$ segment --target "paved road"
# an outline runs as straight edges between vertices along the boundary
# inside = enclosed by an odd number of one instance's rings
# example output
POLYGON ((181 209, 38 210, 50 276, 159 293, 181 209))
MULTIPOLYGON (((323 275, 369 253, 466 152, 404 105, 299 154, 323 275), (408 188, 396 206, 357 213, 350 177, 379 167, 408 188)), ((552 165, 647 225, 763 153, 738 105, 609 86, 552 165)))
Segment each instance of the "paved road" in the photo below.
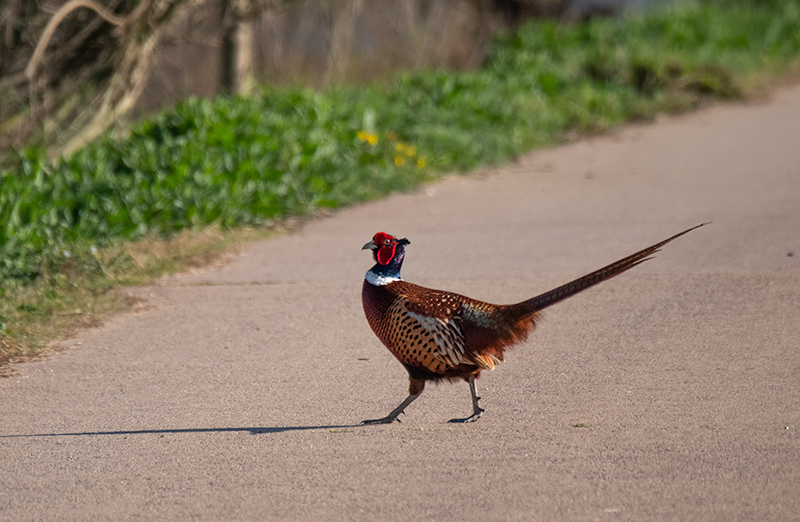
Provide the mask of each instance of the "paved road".
POLYGON ((20 365, 16 376, 0 380, 0 520, 632 520, 800 521, 800 86, 778 91, 767 103, 720 107, 533 154, 497 171, 446 180, 421 191, 351 208, 311 223, 294 235, 256 244, 227 267, 175 277, 161 286, 134 290, 148 297, 150 308, 119 317, 66 343, 70 349, 45 361, 20 365), (407 280, 497 302, 516 302, 592 270, 699 222, 714 222, 669 245, 655 260, 552 308, 528 343, 507 354, 507 362, 478 381, 486 413, 475 425, 451 425, 445 420, 471 412, 466 384, 431 386, 408 410, 401 425, 359 427, 358 421, 384 415, 407 395, 406 373, 370 332, 360 306, 361 281, 372 260, 360 248, 378 229, 411 238, 403 274, 407 280))

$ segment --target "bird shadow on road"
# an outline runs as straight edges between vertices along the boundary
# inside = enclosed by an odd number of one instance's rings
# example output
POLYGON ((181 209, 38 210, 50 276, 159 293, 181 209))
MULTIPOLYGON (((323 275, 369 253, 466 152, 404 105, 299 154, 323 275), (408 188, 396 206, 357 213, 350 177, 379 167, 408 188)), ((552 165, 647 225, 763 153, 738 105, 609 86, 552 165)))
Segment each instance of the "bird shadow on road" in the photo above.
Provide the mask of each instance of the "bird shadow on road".
POLYGON ((249 433, 253 435, 281 433, 285 432, 319 430, 343 430, 362 426, 362 424, 354 424, 350 425, 324 425, 269 427, 242 427, 198 428, 153 429, 143 430, 90 431, 78 432, 47 433, 29 434, 0 434, 0 439, 17 438, 60 437, 95 436, 107 436, 114 435, 119 436, 155 434, 157 435, 193 433, 249 433))

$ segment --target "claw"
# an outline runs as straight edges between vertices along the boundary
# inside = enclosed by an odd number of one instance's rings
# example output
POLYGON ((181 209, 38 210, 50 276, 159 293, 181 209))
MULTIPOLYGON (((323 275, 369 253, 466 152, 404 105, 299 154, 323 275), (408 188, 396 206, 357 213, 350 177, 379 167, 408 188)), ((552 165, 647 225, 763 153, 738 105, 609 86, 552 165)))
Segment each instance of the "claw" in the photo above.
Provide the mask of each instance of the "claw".
POLYGON ((480 418, 481 414, 479 412, 478 414, 474 414, 463 421, 466 423, 470 422, 474 422, 478 420, 480 418))
POLYGON ((390 424, 395 421, 401 422, 400 418, 387 416, 379 419, 365 420, 360 423, 363 425, 386 424, 390 424))
POLYGON ((405 413, 404 409, 421 394, 421 390, 418 394, 411 394, 396 408, 386 417, 378 419, 361 421, 363 425, 380 424, 389 424, 395 421, 400 422, 399 416, 401 413, 405 413))
POLYGON ((477 412, 470 416, 466 418, 458 418, 449 420, 448 423, 469 423, 477 421, 480 418, 481 414, 484 410, 482 408, 481 411, 477 412))

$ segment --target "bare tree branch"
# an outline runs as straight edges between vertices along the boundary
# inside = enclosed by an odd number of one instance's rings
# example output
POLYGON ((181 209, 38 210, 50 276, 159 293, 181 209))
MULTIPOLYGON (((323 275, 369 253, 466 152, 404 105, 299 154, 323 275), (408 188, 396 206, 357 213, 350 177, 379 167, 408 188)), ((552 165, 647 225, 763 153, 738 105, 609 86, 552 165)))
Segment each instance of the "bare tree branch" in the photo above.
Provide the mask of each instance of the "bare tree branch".
POLYGON ((13 29, 11 35, 5 34, 0 43, 4 56, 0 68, 0 150, 29 143, 31 138, 47 147, 51 156, 70 152, 99 135, 132 107, 142 91, 152 53, 166 25, 183 10, 205 0, 142 0, 137 2, 117 0, 69 0, 50 16, 41 9, 23 9, 20 4, 0 7, 0 22, 13 29), (71 15, 82 7, 97 14, 88 24, 71 15), (121 6, 127 7, 127 12, 115 12, 121 6), (46 52, 48 48, 55 48, 55 52, 46 52))
POLYGON ((106 21, 114 25, 119 26, 123 25, 124 20, 107 11, 92 0, 71 0, 57 11, 48 23, 43 33, 31 59, 28 64, 25 70, 25 77, 30 81, 33 77, 39 62, 55 30, 61 22, 70 12, 81 7, 89 8, 93 10, 106 21))

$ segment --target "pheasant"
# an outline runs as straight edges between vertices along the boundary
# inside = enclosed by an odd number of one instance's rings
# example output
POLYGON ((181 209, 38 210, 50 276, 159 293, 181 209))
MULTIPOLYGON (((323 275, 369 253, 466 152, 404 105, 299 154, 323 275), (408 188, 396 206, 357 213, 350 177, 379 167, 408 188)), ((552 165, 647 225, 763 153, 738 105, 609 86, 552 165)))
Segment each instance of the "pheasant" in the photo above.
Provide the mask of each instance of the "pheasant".
POLYGON ((384 418, 363 421, 363 425, 392 423, 423 392, 426 381, 452 380, 463 379, 469 383, 473 410, 472 416, 450 422, 471 422, 477 420, 483 411, 480 405, 475 382, 483 370, 491 370, 504 359, 505 349, 526 339, 536 326, 541 310, 628 270, 647 260, 663 246, 677 238, 708 223, 702 223, 591 273, 533 298, 511 305, 489 304, 454 293, 426 288, 406 282, 399 276, 406 248, 411 242, 379 231, 362 249, 371 249, 376 264, 366 273, 362 291, 362 304, 369 324, 375 334, 400 362, 409 374, 409 396, 384 418))

